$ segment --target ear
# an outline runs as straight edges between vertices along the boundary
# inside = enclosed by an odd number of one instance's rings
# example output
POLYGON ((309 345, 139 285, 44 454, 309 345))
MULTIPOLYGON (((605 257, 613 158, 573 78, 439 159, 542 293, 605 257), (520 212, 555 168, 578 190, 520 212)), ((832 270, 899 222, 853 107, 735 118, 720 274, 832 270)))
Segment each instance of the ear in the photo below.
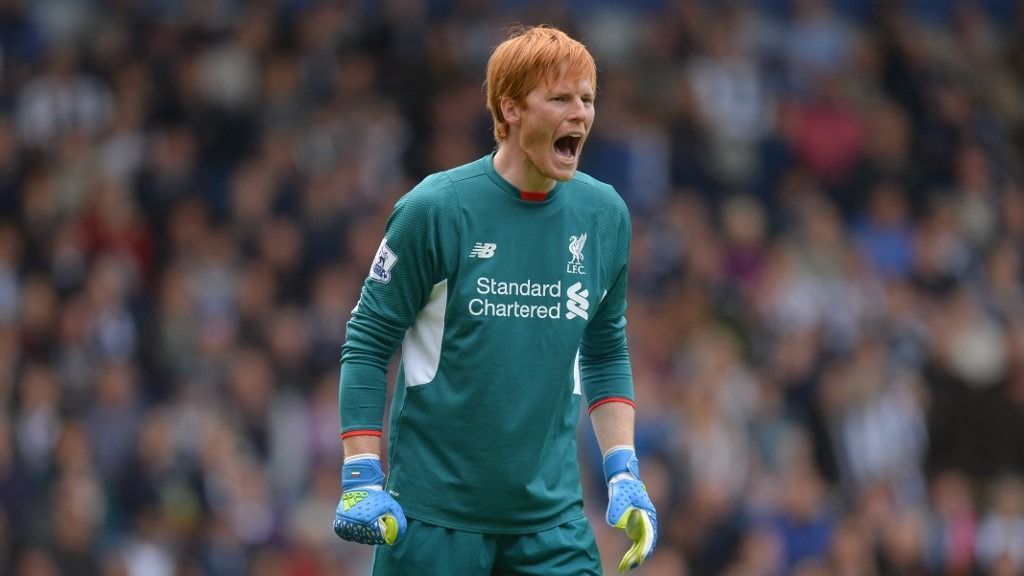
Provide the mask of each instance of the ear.
POLYGON ((519 103, 513 99, 507 96, 503 96, 500 100, 499 104, 503 119, 510 125, 518 126, 521 120, 521 108, 519 103))

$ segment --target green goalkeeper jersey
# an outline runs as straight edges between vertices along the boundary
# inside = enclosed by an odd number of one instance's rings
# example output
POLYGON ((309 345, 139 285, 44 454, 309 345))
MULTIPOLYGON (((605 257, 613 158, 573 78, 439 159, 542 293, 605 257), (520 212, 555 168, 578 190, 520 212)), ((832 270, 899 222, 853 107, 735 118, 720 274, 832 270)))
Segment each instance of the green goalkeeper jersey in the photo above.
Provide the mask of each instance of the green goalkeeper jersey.
POLYGON ((463 166, 429 176, 397 202, 349 323, 342 353, 340 408, 343 435, 381 431, 387 386, 386 373, 391 356, 401 346, 401 360, 390 410, 387 487, 409 517, 451 528, 492 533, 526 533, 556 526, 583 515, 575 433, 582 394, 590 408, 607 401, 632 401, 633 386, 625 333, 627 267, 631 230, 627 207, 612 187, 581 173, 542 196, 522 193, 495 172, 491 155, 463 166))

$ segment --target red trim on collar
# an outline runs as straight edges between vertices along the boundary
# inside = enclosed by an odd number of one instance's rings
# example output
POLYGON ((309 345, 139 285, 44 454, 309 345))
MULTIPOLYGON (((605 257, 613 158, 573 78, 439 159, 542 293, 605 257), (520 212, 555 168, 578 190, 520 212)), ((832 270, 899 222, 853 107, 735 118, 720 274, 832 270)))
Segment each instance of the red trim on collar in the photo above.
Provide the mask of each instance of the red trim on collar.
POLYGON ((528 191, 520 190, 520 198, 525 201, 538 202, 546 200, 548 196, 548 192, 542 192, 528 191))

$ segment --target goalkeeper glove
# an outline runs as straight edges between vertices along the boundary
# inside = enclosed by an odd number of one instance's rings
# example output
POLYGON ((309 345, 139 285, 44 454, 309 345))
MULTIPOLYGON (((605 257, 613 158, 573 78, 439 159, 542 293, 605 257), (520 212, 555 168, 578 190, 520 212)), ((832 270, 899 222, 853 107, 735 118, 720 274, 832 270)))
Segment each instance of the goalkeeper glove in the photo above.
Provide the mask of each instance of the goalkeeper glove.
POLYGON ((379 456, 371 454, 363 454, 346 458, 342 468, 342 496, 337 508, 333 527, 336 534, 342 539, 365 544, 393 544, 404 535, 408 523, 400 506, 383 487, 384 475, 381 468, 379 456))
POLYGON ((657 542, 657 521, 655 508, 647 493, 645 485, 639 480, 638 462, 634 449, 629 446, 615 446, 605 456, 602 463, 609 492, 609 500, 605 520, 612 526, 624 530, 633 544, 619 563, 619 572, 623 573, 637 567, 650 557, 657 542))

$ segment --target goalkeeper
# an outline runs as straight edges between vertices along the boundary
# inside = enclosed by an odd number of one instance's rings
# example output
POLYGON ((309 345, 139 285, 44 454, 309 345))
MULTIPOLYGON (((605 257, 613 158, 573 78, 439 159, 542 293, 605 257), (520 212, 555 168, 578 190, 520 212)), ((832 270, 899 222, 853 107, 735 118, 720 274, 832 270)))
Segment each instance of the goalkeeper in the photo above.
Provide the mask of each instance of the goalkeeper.
POLYGON ((625 533, 620 571, 632 570, 651 555, 657 539, 656 513, 642 483, 633 446, 634 412, 633 385, 625 332, 626 294, 631 231, 627 207, 612 187, 577 171, 580 154, 595 118, 596 66, 586 47, 555 28, 533 27, 515 32, 491 53, 486 76, 487 106, 492 115, 497 150, 473 162, 428 177, 397 201, 348 326, 341 358, 340 413, 345 454, 334 531, 343 539, 375 545, 373 576, 601 575, 601 565, 593 532, 584 515, 575 433, 581 401, 585 404, 603 454, 609 498, 606 520, 625 533), (389 360, 400 347, 401 359, 390 411, 386 479, 380 457, 389 360))

